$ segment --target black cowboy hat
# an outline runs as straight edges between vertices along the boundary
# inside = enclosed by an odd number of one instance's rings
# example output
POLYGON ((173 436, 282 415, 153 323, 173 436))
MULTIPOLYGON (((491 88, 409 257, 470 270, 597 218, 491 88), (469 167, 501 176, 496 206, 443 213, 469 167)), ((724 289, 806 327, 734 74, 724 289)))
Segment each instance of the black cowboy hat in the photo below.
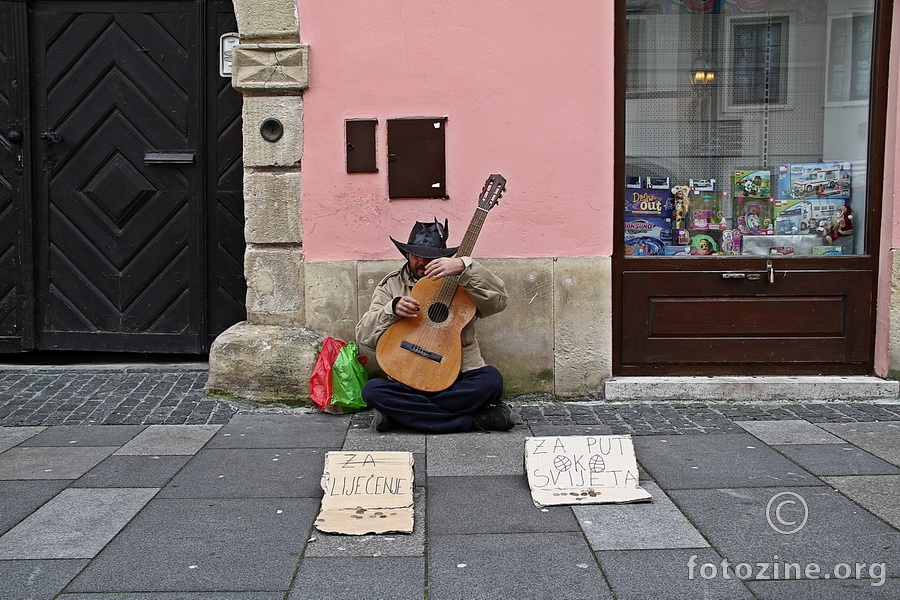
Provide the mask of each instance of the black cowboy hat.
POLYGON ((457 251, 459 247, 447 248, 446 243, 449 233, 447 219, 442 226, 435 217, 434 223, 416 222, 411 231, 407 244, 399 242, 392 237, 390 238, 401 253, 405 255, 410 254, 418 257, 427 259, 453 256, 457 251))

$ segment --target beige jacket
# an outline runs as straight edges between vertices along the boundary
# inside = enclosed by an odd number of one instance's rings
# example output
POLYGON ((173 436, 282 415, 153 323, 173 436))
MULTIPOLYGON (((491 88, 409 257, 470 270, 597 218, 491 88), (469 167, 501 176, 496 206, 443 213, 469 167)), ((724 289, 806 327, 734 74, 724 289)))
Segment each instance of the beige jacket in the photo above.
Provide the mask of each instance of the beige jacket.
MULTIPOLYGON (((500 312, 507 307, 508 297, 504 282, 490 271, 469 257, 461 257, 467 268, 459 276, 459 284, 470 296, 476 307, 476 315, 461 331, 462 352, 461 371, 466 371, 485 366, 476 337, 474 324, 476 320, 500 312)), ((375 289, 369 309, 363 316, 356 327, 356 337, 359 344, 374 351, 380 337, 388 327, 400 318, 392 313, 394 297, 409 296, 415 282, 406 263, 401 269, 389 273, 375 289)))

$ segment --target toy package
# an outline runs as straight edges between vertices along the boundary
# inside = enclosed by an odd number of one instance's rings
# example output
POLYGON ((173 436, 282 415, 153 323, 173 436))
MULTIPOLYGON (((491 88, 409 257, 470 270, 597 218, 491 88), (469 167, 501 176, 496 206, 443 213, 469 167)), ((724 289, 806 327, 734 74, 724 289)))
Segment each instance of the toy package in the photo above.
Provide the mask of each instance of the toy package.
POLYGON ((743 197, 766 198, 771 195, 771 171, 767 170, 735 170, 733 177, 733 197, 743 197))
POLYGON ((742 238, 739 229, 733 229, 731 230, 726 230, 722 232, 722 240, 720 246, 721 253, 725 255, 741 255, 741 242, 742 238))
POLYGON ((631 188, 625 187, 625 216, 653 216, 666 218, 671 217, 674 204, 672 193, 666 189, 631 188))
POLYGON ((712 191, 716 191, 716 179, 693 179, 693 178, 689 180, 689 186, 691 190, 695 192, 712 191))
POLYGON ((774 198, 734 197, 734 214, 737 228, 741 236, 754 235, 774 235, 774 198))
POLYGON ((840 246, 813 246, 812 249, 812 254, 816 256, 839 255, 843 255, 843 248, 840 246))
POLYGON ((667 177, 646 177, 645 179, 646 183, 645 184, 647 188, 652 189, 670 189, 670 179, 667 177))
POLYGON ((625 188, 639 188, 643 187, 642 183, 644 179, 640 176, 625 176, 625 188))
POLYGON ((625 256, 660 256, 665 255, 665 247, 672 243, 672 224, 670 218, 650 217, 625 217, 625 256))
POLYGON ((851 162, 823 162, 821 163, 809 163, 778 165, 777 196, 779 200, 816 198, 847 199, 851 198, 851 162))
POLYGON ((698 192, 693 196, 690 223, 690 228, 706 230, 711 229, 728 229, 728 224, 723 209, 722 192, 698 192))
POLYGON ((778 198, 774 200, 775 222, 775 234, 803 235, 808 234, 823 235, 826 224, 844 204, 844 200, 828 198, 786 199, 778 198))

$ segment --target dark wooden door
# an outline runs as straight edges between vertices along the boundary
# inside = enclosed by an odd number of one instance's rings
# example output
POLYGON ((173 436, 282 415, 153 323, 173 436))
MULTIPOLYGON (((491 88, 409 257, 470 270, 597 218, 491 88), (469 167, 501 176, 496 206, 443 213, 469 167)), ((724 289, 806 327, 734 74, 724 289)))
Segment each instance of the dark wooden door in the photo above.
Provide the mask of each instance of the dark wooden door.
POLYGON ((26 28, 25 3, 1 2, 0 7, 0 352, 20 351, 28 348, 33 336, 32 323, 33 300, 28 265, 30 247, 23 233, 28 229, 30 222, 26 169, 29 143, 26 129, 27 113, 27 56, 24 42, 26 28))
POLYGON ((726 259, 649 261, 632 265, 647 269, 627 269, 623 274, 624 320, 621 327, 621 373, 628 374, 690 375, 761 374, 856 374, 870 371, 872 356, 873 274, 862 259, 852 259, 858 268, 842 264, 841 269, 825 270, 825 265, 808 260, 806 265, 790 259, 781 261, 759 258, 730 262, 726 259))
POLYGON ((40 2, 32 4, 31 17, 34 105, 31 131, 34 142, 34 263, 36 303, 36 348, 43 349, 182 353, 204 353, 215 335, 243 317, 243 211, 241 189, 240 97, 218 73, 216 58, 218 35, 235 28, 231 4, 222 0, 205 3, 164 1, 144 2, 40 2))
POLYGON ((207 36, 206 41, 206 110, 208 159, 206 172, 207 220, 207 339, 209 344, 220 333, 237 322, 245 319, 246 281, 243 274, 244 240, 243 170, 242 155, 242 95, 233 89, 230 78, 220 76, 217 67, 219 38, 223 33, 238 32, 231 0, 215 0, 206 3, 207 36))

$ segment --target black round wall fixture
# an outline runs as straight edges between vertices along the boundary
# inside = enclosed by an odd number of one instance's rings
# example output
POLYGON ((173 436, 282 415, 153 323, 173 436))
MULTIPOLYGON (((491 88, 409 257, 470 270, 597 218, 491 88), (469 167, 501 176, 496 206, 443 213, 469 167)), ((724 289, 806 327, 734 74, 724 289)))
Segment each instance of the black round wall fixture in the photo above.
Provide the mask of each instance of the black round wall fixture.
POLYGON ((281 138, 283 134, 283 126, 279 119, 272 117, 268 117, 262 121, 260 128, 260 134, 266 141, 275 142, 281 138))

